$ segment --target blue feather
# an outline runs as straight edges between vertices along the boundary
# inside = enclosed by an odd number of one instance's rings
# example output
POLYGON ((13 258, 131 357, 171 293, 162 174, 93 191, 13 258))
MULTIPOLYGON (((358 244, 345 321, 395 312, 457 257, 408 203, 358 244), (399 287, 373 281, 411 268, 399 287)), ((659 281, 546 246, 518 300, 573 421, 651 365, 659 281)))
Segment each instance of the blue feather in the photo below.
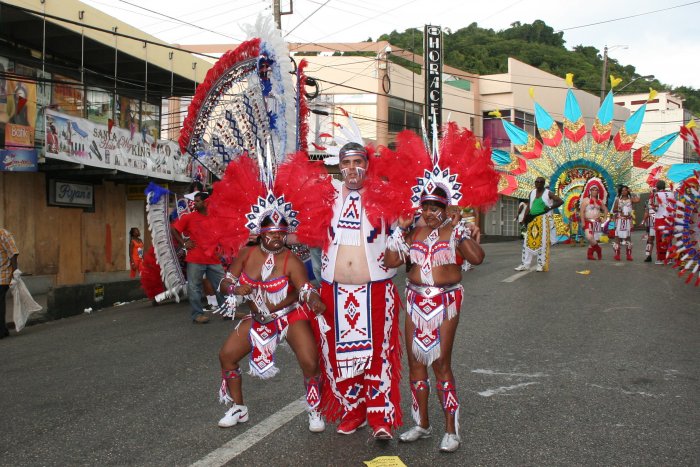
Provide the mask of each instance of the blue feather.
POLYGON ((153 204, 157 203, 161 197, 170 193, 170 191, 158 185, 151 181, 146 188, 144 192, 148 200, 149 194, 153 194, 149 202, 153 204))

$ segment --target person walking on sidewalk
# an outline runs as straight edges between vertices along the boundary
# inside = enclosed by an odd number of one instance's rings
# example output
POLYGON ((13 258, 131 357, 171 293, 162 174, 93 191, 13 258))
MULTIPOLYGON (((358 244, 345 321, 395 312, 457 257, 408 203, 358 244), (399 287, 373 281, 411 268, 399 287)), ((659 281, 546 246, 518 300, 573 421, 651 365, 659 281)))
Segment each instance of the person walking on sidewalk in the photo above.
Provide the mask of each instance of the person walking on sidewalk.
MULTIPOLYGON (((205 275, 212 284, 218 284, 224 276, 224 270, 218 257, 202 246, 206 244, 205 238, 208 234, 209 228, 207 224, 208 216, 206 201, 209 193, 199 191, 194 198, 194 211, 184 215, 171 225, 171 231, 174 239, 186 249, 188 299, 191 306, 191 318, 194 324, 204 324, 209 322, 209 317, 205 315, 202 305, 202 279, 205 275), (187 240, 183 239, 183 235, 188 236, 187 240)), ((223 297, 217 292, 217 299, 219 304, 223 303, 223 297)))
POLYGON ((17 258, 19 253, 12 235, 8 230, 0 227, 0 321, 0 339, 9 336, 9 331, 6 324, 6 295, 13 277, 13 273, 17 270, 17 258))

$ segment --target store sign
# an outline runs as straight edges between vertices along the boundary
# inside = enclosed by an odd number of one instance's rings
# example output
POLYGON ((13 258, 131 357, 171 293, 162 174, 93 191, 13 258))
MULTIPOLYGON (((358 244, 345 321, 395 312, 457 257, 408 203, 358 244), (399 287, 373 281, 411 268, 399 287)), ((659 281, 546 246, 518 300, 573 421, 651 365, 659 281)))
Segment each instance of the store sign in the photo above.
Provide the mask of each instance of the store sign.
POLYGON ((88 120, 64 114, 46 109, 45 153, 46 157, 94 167, 110 169, 156 178, 187 182, 191 180, 188 175, 192 159, 186 154, 182 154, 177 142, 166 140, 155 140, 146 132, 132 131, 114 126, 110 129, 105 125, 96 124, 88 120))
POLYGON ((442 36, 441 27, 426 25, 424 28, 424 42, 425 90, 425 105, 427 127, 429 142, 433 142, 433 127, 439 132, 442 124, 442 36))
POLYGON ((90 184, 83 184, 66 181, 61 181, 49 179, 49 199, 48 204, 52 206, 74 207, 83 208, 94 208, 94 186, 90 184))
POLYGON ((0 151, 0 171, 15 172, 36 172, 38 169, 37 159, 38 159, 37 151, 34 149, 5 149, 0 151))

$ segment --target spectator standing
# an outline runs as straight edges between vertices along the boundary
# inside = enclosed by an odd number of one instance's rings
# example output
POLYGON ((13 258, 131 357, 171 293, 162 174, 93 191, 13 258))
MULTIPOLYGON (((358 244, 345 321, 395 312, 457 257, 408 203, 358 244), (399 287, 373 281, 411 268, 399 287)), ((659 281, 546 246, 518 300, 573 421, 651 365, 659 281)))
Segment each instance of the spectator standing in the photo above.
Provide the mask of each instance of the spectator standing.
POLYGON ((6 305, 5 301, 7 292, 14 273, 17 268, 17 258, 19 253, 12 235, 8 230, 0 227, 0 315, 2 318, 0 321, 0 339, 9 336, 9 331, 6 324, 6 305))
MULTIPOLYGON (((205 250, 202 246, 207 243, 203 240, 207 234, 207 207, 205 202, 209 194, 205 192, 198 192, 194 197, 194 211, 184 215, 171 225, 171 231, 175 241, 186 249, 186 255, 188 286, 188 297, 191 307, 191 318, 194 324, 204 324, 209 322, 209 317, 204 314, 201 301, 203 287, 202 280, 205 275, 212 284, 218 284, 224 276, 224 271, 220 261, 216 255, 205 250), (183 235, 189 238, 184 239, 183 235)), ((217 300, 219 304, 223 304, 223 299, 217 291, 217 300)))

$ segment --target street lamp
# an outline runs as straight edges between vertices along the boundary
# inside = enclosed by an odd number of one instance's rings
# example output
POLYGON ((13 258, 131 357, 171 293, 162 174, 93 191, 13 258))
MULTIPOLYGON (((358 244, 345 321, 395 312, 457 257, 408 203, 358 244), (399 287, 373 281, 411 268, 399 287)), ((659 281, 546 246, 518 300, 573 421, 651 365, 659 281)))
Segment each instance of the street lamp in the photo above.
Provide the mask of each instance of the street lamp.
POLYGON ((648 80, 652 80, 655 79, 655 75, 647 75, 643 76, 639 76, 633 79, 628 83, 621 87, 617 92, 619 93, 624 89, 636 81, 640 79, 648 80))
POLYGON ((603 61, 603 67, 602 71, 601 84, 600 103, 602 103, 605 97, 607 76, 607 72, 608 52, 619 48, 623 49, 627 49, 630 47, 626 45, 615 45, 608 47, 606 44, 604 48, 603 61))

